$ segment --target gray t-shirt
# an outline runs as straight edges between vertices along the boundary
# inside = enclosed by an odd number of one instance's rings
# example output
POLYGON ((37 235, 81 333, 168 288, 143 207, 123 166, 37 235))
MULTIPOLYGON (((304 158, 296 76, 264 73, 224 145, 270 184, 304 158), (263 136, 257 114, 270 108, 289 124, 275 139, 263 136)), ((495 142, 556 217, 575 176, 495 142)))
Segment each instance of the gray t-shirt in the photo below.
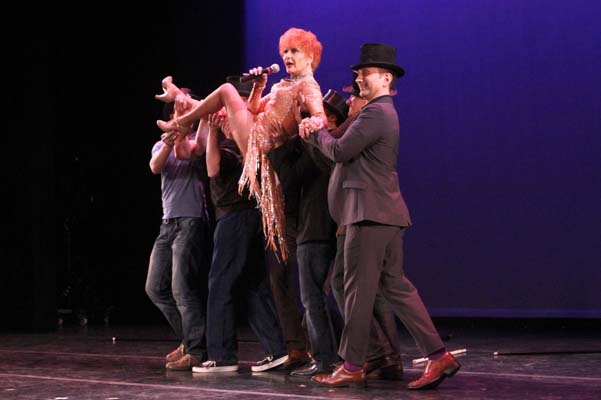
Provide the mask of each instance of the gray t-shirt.
MULTIPOLYGON (((198 160, 180 160, 176 159, 173 148, 161 175, 162 204, 163 208, 163 219, 167 218, 184 217, 206 217, 205 199, 204 190, 202 182, 202 175, 204 170, 202 161, 198 160)), ((160 140, 153 146, 152 155, 159 151, 164 143, 160 140)))

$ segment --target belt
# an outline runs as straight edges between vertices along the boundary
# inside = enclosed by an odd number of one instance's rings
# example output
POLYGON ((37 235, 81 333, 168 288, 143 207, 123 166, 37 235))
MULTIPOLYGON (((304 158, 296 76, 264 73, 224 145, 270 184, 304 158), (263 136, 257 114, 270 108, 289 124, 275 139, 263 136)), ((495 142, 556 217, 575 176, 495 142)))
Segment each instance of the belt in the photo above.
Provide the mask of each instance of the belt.
POLYGON ((174 224, 186 217, 175 217, 173 218, 167 218, 163 219, 163 224, 174 224))
POLYGON ((197 220, 202 221, 203 219, 204 218, 200 216, 198 217, 182 217, 164 218, 162 221, 163 224, 175 224, 182 221, 187 220, 197 220))

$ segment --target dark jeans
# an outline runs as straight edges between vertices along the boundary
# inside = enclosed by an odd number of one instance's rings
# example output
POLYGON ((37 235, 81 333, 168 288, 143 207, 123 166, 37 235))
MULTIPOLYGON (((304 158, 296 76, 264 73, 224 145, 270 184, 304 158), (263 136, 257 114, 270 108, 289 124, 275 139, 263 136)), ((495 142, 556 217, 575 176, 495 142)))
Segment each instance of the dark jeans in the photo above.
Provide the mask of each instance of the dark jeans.
POLYGON ((271 288, 273 295, 285 342, 289 352, 293 350, 306 351, 306 335, 302 326, 301 313, 302 304, 300 303, 298 285, 298 266, 296 254, 296 230, 293 223, 287 219, 286 224, 286 241, 288 248, 288 261, 285 265, 280 263, 271 249, 266 250, 267 263, 269 274, 271 288))
POLYGON ((298 245, 297 250, 301 299, 305 310, 306 325, 313 356, 316 361, 323 365, 330 365, 338 361, 337 352, 337 343, 328 309, 327 299, 324 289, 335 255, 335 243, 324 241, 315 241, 313 242, 306 242, 298 245))
POLYGON ((182 341, 186 352, 201 360, 206 353, 206 290, 210 256, 210 250, 202 244, 210 244, 210 238, 207 223, 201 218, 174 218, 162 223, 159 234, 155 241, 151 255, 145 289, 147 294, 151 300, 162 312, 178 338, 182 341))
POLYGON ((261 220, 260 212, 255 208, 233 212, 219 219, 215 228, 213 257, 209 280, 208 313, 208 325, 207 338, 209 359, 229 363, 237 363, 236 316, 236 304, 242 305, 249 324, 268 355, 278 355, 287 353, 284 343, 265 268, 261 220))

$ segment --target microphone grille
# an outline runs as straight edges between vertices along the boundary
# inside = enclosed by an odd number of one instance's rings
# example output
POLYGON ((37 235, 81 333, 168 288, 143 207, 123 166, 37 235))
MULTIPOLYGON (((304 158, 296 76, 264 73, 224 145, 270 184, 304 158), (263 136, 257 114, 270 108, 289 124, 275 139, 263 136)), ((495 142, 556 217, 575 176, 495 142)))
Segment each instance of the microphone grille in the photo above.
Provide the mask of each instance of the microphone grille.
POLYGON ((280 70, 280 68, 278 64, 272 64, 270 67, 272 73, 278 73, 280 70))

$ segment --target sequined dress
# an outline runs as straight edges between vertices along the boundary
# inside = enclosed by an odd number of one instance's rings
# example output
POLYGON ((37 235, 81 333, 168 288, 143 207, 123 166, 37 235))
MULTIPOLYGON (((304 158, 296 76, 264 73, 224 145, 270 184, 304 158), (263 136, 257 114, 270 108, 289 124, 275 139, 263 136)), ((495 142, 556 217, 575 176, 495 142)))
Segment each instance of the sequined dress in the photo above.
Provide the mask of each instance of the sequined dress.
POLYGON ((282 142, 298 135, 298 125, 293 110, 297 101, 301 104, 301 113, 313 116, 324 116, 321 89, 312 76, 306 76, 298 79, 284 79, 272 86, 270 94, 262 99, 258 112, 254 116, 254 121, 249 135, 247 152, 243 171, 239 181, 240 190, 248 186, 251 195, 255 197, 262 212, 264 233, 269 247, 285 262, 287 258, 285 217, 284 212, 284 200, 279 180, 268 159, 267 154, 274 147, 276 142, 282 142))

